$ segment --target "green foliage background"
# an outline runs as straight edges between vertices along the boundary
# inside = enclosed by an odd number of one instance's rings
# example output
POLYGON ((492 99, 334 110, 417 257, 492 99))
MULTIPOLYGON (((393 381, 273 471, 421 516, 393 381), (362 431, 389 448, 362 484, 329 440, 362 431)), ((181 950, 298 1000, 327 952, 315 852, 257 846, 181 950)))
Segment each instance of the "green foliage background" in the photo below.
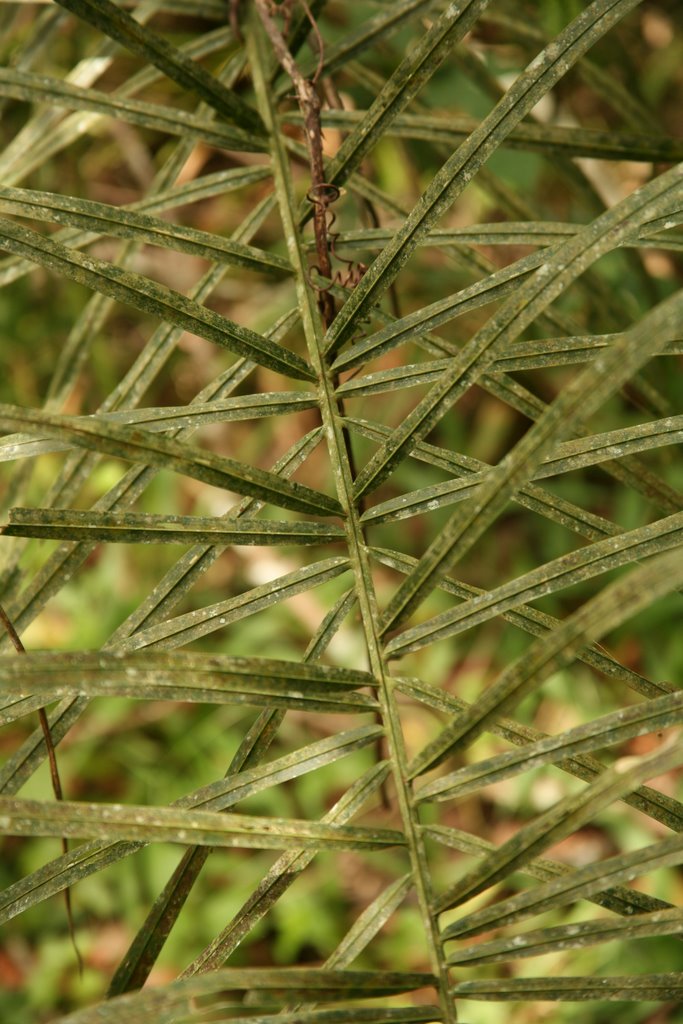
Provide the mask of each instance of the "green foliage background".
POLYGON ((223 0, 151 0, 114 6, 106 0, 60 0, 60 4, 0 3, 0 94, 4 150, 0 157, 0 478, 6 527, 0 541, 0 599, 28 651, 18 655, 5 637, 0 655, 2 892, 1 1016, 14 1022, 159 1020, 455 1021, 470 1022, 677 1021, 682 1003, 681 674, 681 326, 683 38, 676 2, 316 2, 303 4, 264 5, 321 97, 327 180, 341 189, 329 211, 336 319, 321 322, 303 116, 252 0, 239 4, 239 33, 223 0), (65 799, 57 805, 36 710, 48 709, 65 799), (62 892, 69 885, 83 974, 72 947, 62 892), (529 893, 527 916, 505 921, 515 895, 529 893), (171 904, 165 929, 153 915, 160 897, 171 904), (219 800, 199 816, 185 798, 219 800), (567 876, 587 887, 572 891, 548 880, 567 876), (330 810, 351 803, 343 823, 330 810))

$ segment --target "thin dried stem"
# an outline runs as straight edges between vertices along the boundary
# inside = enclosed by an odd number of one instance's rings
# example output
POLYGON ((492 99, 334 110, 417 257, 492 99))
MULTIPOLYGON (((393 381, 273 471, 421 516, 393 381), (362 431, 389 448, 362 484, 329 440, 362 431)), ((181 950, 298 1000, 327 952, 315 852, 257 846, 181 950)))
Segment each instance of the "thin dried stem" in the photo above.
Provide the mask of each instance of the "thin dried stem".
MULTIPOLYGON (((320 72, 322 57, 322 48, 317 71, 312 80, 304 77, 289 50, 283 36, 271 16, 267 0, 255 0, 255 5, 262 23, 280 63, 292 81, 304 122, 304 135, 309 157, 311 185, 307 196, 313 207, 314 231, 318 272, 328 280, 332 280, 328 216, 328 208, 339 195, 339 190, 325 182, 321 124, 320 120, 321 104, 315 84, 320 72)), ((318 289, 318 302, 322 318, 326 328, 331 323, 335 313, 334 300, 326 288, 318 289)), ((304 4, 308 19, 315 24, 309 8, 304 4)), ((318 32, 317 38, 321 49, 322 43, 318 32)))
MULTIPOLYGON (((58 802, 63 800, 63 791, 60 778, 55 749, 45 708, 38 708, 38 716, 45 743, 48 759, 52 787, 55 798, 58 802)), ((64 891, 64 896, 68 927, 70 938, 77 960, 80 975, 83 975, 84 964, 76 940, 70 889, 66 887, 64 891)), ((17 653, 24 655, 26 650, 12 622, 0 603, 0 619, 17 653)), ((68 854, 68 840, 63 836, 61 842, 63 854, 68 854)))

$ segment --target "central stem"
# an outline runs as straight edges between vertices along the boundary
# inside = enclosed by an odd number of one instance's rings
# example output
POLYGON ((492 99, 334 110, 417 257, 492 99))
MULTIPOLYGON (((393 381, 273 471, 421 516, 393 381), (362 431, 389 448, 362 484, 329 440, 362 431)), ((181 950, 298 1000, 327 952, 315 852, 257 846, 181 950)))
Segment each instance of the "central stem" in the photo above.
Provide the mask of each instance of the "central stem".
MULTIPOLYGON (((267 0, 255 0, 260 19, 282 66, 292 80, 304 123, 304 136, 308 153, 311 184, 308 197, 313 207, 314 234, 319 273, 330 282, 332 277, 327 215, 328 207, 338 194, 338 190, 332 189, 325 181, 321 121, 321 102, 315 87, 315 82, 303 76, 287 46, 284 38, 270 15, 267 0)), ((334 300, 327 287, 318 291, 318 306, 325 329, 331 324, 335 314, 334 300)))
MULTIPOLYGON (((424 924, 431 967, 437 982, 445 1024, 455 1024, 457 1019, 454 1003, 449 994, 450 983, 436 919, 431 909, 431 891, 423 841, 405 772, 405 758, 401 728, 392 692, 392 685, 382 653, 378 627, 379 618, 369 559, 353 489, 353 478, 332 379, 324 359, 322 341, 324 334, 318 309, 312 297, 307 268, 294 213, 295 207, 289 168, 265 74, 267 55, 263 33, 258 19, 252 15, 248 42, 254 85, 260 112, 269 134, 275 186, 290 259, 296 274, 298 299, 310 360, 318 380, 320 408, 338 500, 344 509, 349 555, 355 577, 370 669, 378 684, 378 692, 405 836, 410 857, 413 878, 424 924)), ((256 7, 266 29, 267 25, 262 14, 264 0, 256 0, 256 7)))

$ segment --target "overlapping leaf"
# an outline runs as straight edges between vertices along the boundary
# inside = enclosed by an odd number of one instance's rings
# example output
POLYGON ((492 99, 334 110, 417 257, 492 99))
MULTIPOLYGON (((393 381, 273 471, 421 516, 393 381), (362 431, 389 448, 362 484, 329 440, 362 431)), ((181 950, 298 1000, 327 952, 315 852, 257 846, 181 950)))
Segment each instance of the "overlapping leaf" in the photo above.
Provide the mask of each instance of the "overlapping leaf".
POLYGON ((636 12, 638 0, 594 0, 554 39, 547 35, 548 11, 533 24, 482 0, 453 4, 414 0, 344 11, 324 4, 204 4, 202 30, 188 0, 60 0, 23 40, 12 12, 0 93, 20 128, 0 159, 2 219, 0 282, 5 291, 75 281, 95 292, 61 346, 42 408, 0 407, 0 461, 15 462, 2 543, 7 553, 0 597, 20 633, 83 566, 96 545, 176 543, 187 548, 118 624, 102 650, 0 655, 0 722, 42 711, 61 762, 91 711, 110 698, 230 706, 249 718, 217 777, 167 807, 162 788, 150 804, 22 799, 21 790, 51 754, 42 729, 22 736, 0 773, 2 830, 16 835, 83 838, 81 844, 11 884, 0 898, 5 921, 157 841, 184 849, 112 979, 107 1001, 66 1017, 69 1022, 207 1019, 356 1022, 456 1020, 455 1000, 678 1000, 682 984, 676 971, 639 976, 530 978, 499 972, 499 962, 638 939, 680 938, 682 910, 628 883, 681 861, 682 804, 647 779, 681 767, 680 743, 624 760, 619 749, 682 722, 679 682, 648 675, 638 647, 611 654, 597 640, 638 611, 667 615, 683 582, 676 452, 683 430, 666 371, 682 351, 683 309, 669 270, 681 249, 681 195, 680 146, 592 46, 636 12), (338 850, 382 877, 315 968, 293 970, 224 968, 235 950, 248 963, 250 942, 304 872, 326 870, 338 850), (279 850, 264 878, 243 892, 212 939, 177 966, 184 980, 141 990, 215 849, 279 850), (484 787, 558 769, 569 783, 546 808, 506 806, 517 833, 488 841, 471 823, 437 816, 465 795, 473 807, 484 787), (611 705, 549 736, 528 716, 523 699, 577 661, 608 681, 611 705), (117 303, 159 324, 95 414, 79 416, 92 346, 116 334, 117 303), (538 855, 608 812, 626 823, 633 807, 651 843, 574 868, 538 855), (505 667, 495 651, 466 699, 448 688, 475 629, 495 619, 533 637, 523 656, 505 667), (163 468, 244 498, 220 516, 137 503, 163 468), (298 808, 273 817, 239 813, 238 802, 338 765, 345 771, 306 821, 298 808), (208 381, 187 405, 164 404, 163 365, 189 358, 183 331, 211 341, 228 364, 207 362, 208 381), (49 161, 118 149, 135 188, 87 187, 73 197, 49 161), (604 126, 541 122, 537 107, 573 69, 605 109, 604 126), (361 953, 390 968, 379 934, 406 905, 424 971, 354 971, 361 953), (153 281, 139 255, 147 244, 210 263, 187 296, 153 281), (566 194, 527 196, 490 157, 518 147, 537 153, 566 194), (614 202, 602 175, 572 161, 585 157, 655 164, 649 180, 635 192, 615 174, 624 197, 614 202), (316 119, 295 100, 298 73, 313 80, 322 104, 325 184, 307 150, 316 119), (474 179, 484 194, 482 224, 439 222, 474 179), (192 432, 228 423, 240 455, 231 459, 190 441, 192 432), (398 153, 411 157, 422 198, 406 202, 391 163, 398 153), (497 408, 514 436, 497 465, 485 418, 497 408), (63 71, 57 35, 87 40, 82 61, 63 71), (329 283, 312 273, 310 252, 323 244, 340 273, 329 283), (463 439, 454 419, 481 400, 480 436, 463 439), (603 916, 577 924, 561 917, 575 900, 590 900, 603 916), (113 458, 131 466, 109 491, 92 486, 113 458), (523 70, 511 84, 499 77, 499 42, 523 70), (173 649, 227 640, 243 657, 173 649), (471 86, 493 109, 479 121, 468 107, 471 86), (468 85, 452 102, 442 111, 445 76, 468 85), (198 202, 188 227, 161 215, 198 202), (615 501, 593 501, 592 481, 606 479, 615 501), (266 569, 237 575, 258 546, 266 569), (421 777, 465 749, 473 760, 421 777), (283 606, 296 611, 297 632, 283 637, 283 606), (273 373, 307 383, 294 392, 272 383, 273 373), (520 933, 517 924, 548 911, 554 917, 520 933), (509 551, 510 537, 527 540, 534 556, 509 551), (46 559, 31 538, 62 541, 46 559), (342 258, 379 252, 368 270, 342 258), (449 849, 471 858, 452 877, 449 849), (556 600, 555 616, 529 605, 541 597, 556 600), (110 236, 106 261, 85 248, 110 236), (499 927, 506 931, 473 946, 464 940, 499 927), (225 553, 206 595, 199 583, 225 553), (628 268, 623 289, 613 288, 615 266, 628 268), (600 574, 623 573, 597 593, 600 574), (468 982, 458 972, 492 964, 468 982), (212 294, 229 315, 204 305, 212 294), (278 654, 258 650, 265 634, 278 654))

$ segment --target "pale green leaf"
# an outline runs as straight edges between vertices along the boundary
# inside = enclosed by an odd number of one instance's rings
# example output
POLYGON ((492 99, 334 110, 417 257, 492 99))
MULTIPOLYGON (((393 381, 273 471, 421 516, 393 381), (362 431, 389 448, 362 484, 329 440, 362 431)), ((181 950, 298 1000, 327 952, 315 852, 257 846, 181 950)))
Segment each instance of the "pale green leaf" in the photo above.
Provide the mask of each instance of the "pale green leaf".
POLYGON ((102 294, 185 329, 288 376, 308 380, 313 379, 313 374, 301 358, 253 331, 237 324, 195 301, 157 282, 93 256, 80 253, 33 231, 2 218, 0 222, 0 248, 37 263, 60 275, 64 275, 102 294))
POLYGON ((632 940, 647 937, 657 937, 683 934, 683 911, 678 908, 639 915, 633 919, 609 919, 576 923, 519 934, 507 938, 488 942, 450 954, 448 958, 450 964, 478 964, 513 960, 584 947, 600 943, 627 939, 632 940))
POLYGON ((146 129, 200 141, 223 149, 252 152, 263 151, 264 140, 251 132, 221 121, 214 122, 174 107, 123 98, 93 89, 73 85, 55 78, 7 68, 0 68, 0 95, 34 103, 49 104, 63 108, 88 111, 123 120, 146 129))
POLYGON ((539 1000, 544 1001, 579 1002, 595 1000, 640 1003, 644 1001, 673 1001, 678 1004, 683 998, 683 973, 672 972, 667 974, 654 974, 637 976, 562 977, 550 976, 544 979, 530 978, 461 982, 454 987, 453 995, 465 999, 476 999, 502 1001, 539 1000))
POLYGON ((415 758, 410 770, 412 776, 422 773, 442 760, 456 749, 473 742, 489 721, 510 710, 523 696, 573 659, 582 646, 600 637, 647 605, 680 586, 683 581, 683 547, 655 556, 629 574, 610 584, 571 615, 556 629, 535 641, 523 656, 514 663, 481 695, 472 709, 450 725, 415 758))
MULTIPOLYGON (((69 225, 97 235, 110 235, 159 246, 203 258, 258 271, 286 273, 291 269, 286 259, 275 254, 203 231, 176 224, 145 214, 122 209, 107 204, 34 190, 0 187, 0 203, 8 212, 32 219, 69 225)), ((204 198, 206 192, 200 191, 193 198, 204 198)), ((176 200, 181 199, 176 193, 176 200)))
MULTIPOLYGON (((683 296, 675 295, 656 307, 612 346, 608 353, 598 355, 583 371, 568 384, 503 460, 463 513, 456 512, 395 595, 383 617, 383 632, 399 624, 433 587, 440 576, 445 574, 494 520, 510 499, 530 478, 545 456, 574 429, 580 429, 588 416, 612 394, 648 359, 650 352, 658 351, 664 341, 676 337, 683 324, 683 296)), ((410 437, 417 430, 412 426, 408 436, 390 445, 392 455, 382 451, 372 460, 386 469, 411 442, 410 437)), ((515 314, 511 304, 505 304, 500 314, 504 323, 515 314)), ((541 274, 538 287, 545 292, 545 274, 541 274)), ((605 215, 606 220, 613 220, 616 208, 605 215)), ((682 167, 673 176, 672 181, 680 180, 682 167)), ((518 312, 531 320, 528 308, 518 312)), ((359 479, 356 485, 359 494, 362 490, 359 479)), ((647 186, 638 192, 644 195, 647 186)))
POLYGON ((193 92, 224 119, 234 122, 256 135, 260 134, 262 130, 257 113, 243 102, 240 97, 159 35, 137 21, 109 0, 58 0, 60 5, 101 30, 108 36, 155 66, 183 88, 193 92))
POLYGON ((668 744, 650 754, 621 760, 578 794, 563 798, 529 824, 522 827, 513 838, 504 843, 481 861, 434 901, 434 910, 439 912, 461 904, 488 888, 563 838, 575 832, 621 796, 633 790, 644 781, 677 767, 683 762, 683 751, 679 739, 674 745, 668 744))
POLYGON ((223 488, 296 510, 327 515, 340 515, 341 509, 336 500, 300 484, 290 482, 271 472, 222 456, 144 431, 123 425, 94 421, 89 418, 52 415, 40 411, 2 405, 0 409, 0 428, 26 430, 32 428, 40 435, 44 434, 88 450, 100 452, 132 462, 166 468, 223 488))
POLYGON ((349 559, 340 556, 324 560, 286 574, 237 596, 212 605, 139 630, 118 645, 118 649, 129 651, 160 645, 165 649, 182 645, 287 599, 337 577, 349 569, 349 559))
MULTIPOLYGON (((461 917, 448 925, 442 934, 445 940, 487 931, 494 927, 505 926, 545 912, 556 907, 565 907, 580 899, 590 899, 603 893, 606 888, 628 881, 663 867, 676 866, 683 863, 683 835, 678 834, 632 851, 582 866, 532 888, 461 917)), ((635 890, 631 890, 635 896, 644 895, 635 890)))
POLYGON ((417 206, 353 292, 329 333, 329 347, 334 350, 350 337, 356 327, 391 284, 412 253, 419 240, 455 200, 478 170, 522 119, 586 51, 593 44, 636 5, 637 0, 597 0, 587 8, 544 50, 538 54, 491 113, 447 161, 436 175, 417 206))
POLYGON ((138 543, 195 543, 263 545, 309 545, 342 540, 345 535, 342 527, 312 522, 295 522, 253 519, 236 521, 232 523, 217 521, 214 517, 162 516, 142 513, 81 511, 53 509, 30 509, 12 508, 9 524, 0 529, 4 535, 93 542, 138 543))
POLYGON ((372 676, 361 672, 308 664, 253 658, 232 658, 221 655, 202 655, 180 652, 173 655, 151 652, 124 655, 101 652, 64 653, 31 651, 21 658, 11 655, 0 655, 0 693, 11 695, 31 693, 44 695, 46 701, 79 695, 91 697, 102 696, 134 697, 149 700, 199 701, 209 703, 237 703, 345 711, 356 711, 377 706, 369 696, 355 692, 356 688, 374 684, 372 676))
POLYGON ((683 723, 683 693, 673 693, 660 698, 595 719, 589 723, 565 731, 559 736, 547 738, 506 753, 482 760, 420 787, 415 794, 418 800, 437 801, 462 797, 482 787, 549 763, 555 763, 578 753, 612 746, 631 738, 665 729, 683 723))
POLYGON ((523 604, 582 582, 612 569, 638 561, 658 552, 679 546, 683 539, 683 512, 632 531, 626 531, 616 536, 604 539, 578 549, 520 576, 485 595, 479 595, 413 629, 402 632, 386 647, 389 652, 398 655, 471 628, 497 615, 523 604))

